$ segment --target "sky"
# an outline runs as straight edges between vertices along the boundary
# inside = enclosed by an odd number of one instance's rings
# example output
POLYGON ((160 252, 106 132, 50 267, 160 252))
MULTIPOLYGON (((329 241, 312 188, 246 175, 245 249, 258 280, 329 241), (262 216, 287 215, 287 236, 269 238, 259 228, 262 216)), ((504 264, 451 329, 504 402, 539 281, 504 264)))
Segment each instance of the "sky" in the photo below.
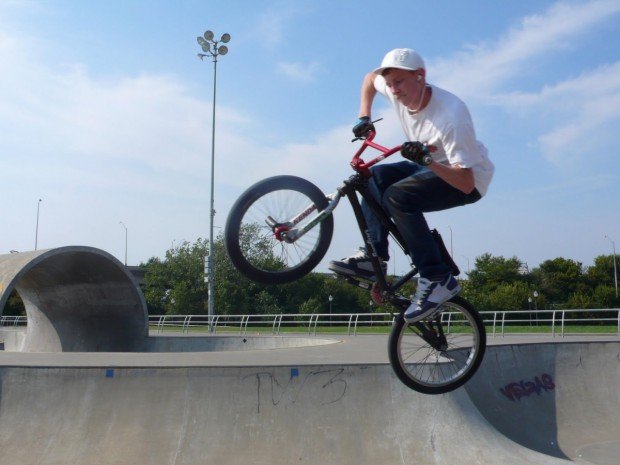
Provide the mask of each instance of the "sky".
MULTIPOLYGON (((230 33, 229 53, 218 60, 215 153, 215 234, 221 233, 232 202, 251 184, 274 173, 303 176, 330 194, 351 172, 348 163, 357 146, 351 143, 351 128, 358 115, 360 86, 365 73, 378 66, 385 52, 398 47, 415 48, 426 60, 428 81, 458 95, 470 108, 479 140, 486 145, 497 172, 486 197, 474 205, 427 215, 428 223, 439 230, 461 269, 473 269, 476 257, 485 253, 521 259, 531 269, 546 260, 564 256, 590 267, 597 256, 611 253, 620 236, 620 220, 617 205, 620 194, 620 0, 565 1, 393 0, 384 5, 364 0, 261 1, 69 0, 0 0, 0 254, 38 249, 77 245, 101 248, 124 262, 126 225, 128 265, 138 265, 185 241, 208 238, 213 90, 213 62, 199 60, 196 37, 211 28, 217 37, 230 33)), ((349 256, 362 241, 348 205, 342 201, 335 213, 334 239, 319 270, 324 271, 328 260, 349 256)), ((387 101, 378 95, 372 114, 381 118, 376 140, 386 146, 401 144, 405 138, 387 101)), ((391 266, 398 274, 410 266, 401 252, 395 251, 391 266)))

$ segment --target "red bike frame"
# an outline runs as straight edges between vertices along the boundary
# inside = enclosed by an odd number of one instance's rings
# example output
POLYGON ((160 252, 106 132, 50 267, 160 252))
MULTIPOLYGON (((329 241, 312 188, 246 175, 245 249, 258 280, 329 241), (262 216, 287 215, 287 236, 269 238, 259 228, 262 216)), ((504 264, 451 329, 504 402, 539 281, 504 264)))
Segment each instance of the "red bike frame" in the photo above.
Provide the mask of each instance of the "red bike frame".
POLYGON ((352 168, 366 178, 371 177, 370 168, 379 162, 401 150, 402 144, 391 149, 385 147, 373 142, 376 133, 371 131, 363 142, 363 144, 351 160, 350 164, 352 168), (367 162, 361 159, 361 154, 365 151, 367 147, 371 147, 383 153, 375 158, 367 162))

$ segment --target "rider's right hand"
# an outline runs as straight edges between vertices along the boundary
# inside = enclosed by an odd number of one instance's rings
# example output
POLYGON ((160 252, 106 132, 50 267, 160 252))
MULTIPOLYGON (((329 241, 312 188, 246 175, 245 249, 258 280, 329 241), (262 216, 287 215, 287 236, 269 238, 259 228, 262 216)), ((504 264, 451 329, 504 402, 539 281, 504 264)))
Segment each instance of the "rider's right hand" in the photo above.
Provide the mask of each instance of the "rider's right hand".
POLYGON ((417 141, 412 142, 408 141, 403 143, 401 147, 401 155, 405 158, 418 164, 424 166, 428 166, 432 162, 432 158, 430 154, 430 150, 428 146, 422 143, 417 141))
POLYGON ((371 121, 369 116, 362 116, 357 121, 352 129, 352 131, 356 138, 366 137, 369 131, 376 132, 373 124, 371 121))

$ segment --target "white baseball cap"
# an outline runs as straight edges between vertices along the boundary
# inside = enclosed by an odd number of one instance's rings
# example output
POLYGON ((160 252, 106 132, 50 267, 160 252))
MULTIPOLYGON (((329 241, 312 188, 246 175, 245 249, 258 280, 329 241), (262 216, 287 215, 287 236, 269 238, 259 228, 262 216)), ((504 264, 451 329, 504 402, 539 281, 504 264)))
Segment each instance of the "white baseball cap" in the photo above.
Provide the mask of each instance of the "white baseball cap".
POLYGON ((409 70, 425 69, 425 64, 423 59, 417 52, 412 49, 404 48, 398 48, 387 53, 383 59, 380 67, 373 70, 377 74, 382 74, 384 70, 391 68, 395 68, 409 70))

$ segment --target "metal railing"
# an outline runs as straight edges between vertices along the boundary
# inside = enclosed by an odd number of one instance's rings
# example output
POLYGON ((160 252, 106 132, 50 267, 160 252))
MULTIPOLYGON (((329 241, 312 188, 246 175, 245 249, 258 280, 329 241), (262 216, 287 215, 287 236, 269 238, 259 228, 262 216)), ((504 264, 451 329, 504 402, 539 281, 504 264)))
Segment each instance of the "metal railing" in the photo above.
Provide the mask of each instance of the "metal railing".
POLYGON ((25 326, 27 323, 27 316, 0 316, 0 327, 4 327, 13 326, 13 327, 20 326, 25 326))
MULTIPOLYGON (((149 317, 149 323, 159 334, 170 329, 187 333, 193 328, 212 326, 213 331, 229 332, 233 331, 245 335, 249 329, 257 329, 279 335, 287 328, 296 328, 314 336, 319 332, 345 332, 349 335, 356 335, 361 327, 365 333, 372 332, 372 328, 388 327, 393 324, 394 314, 390 313, 314 313, 308 314, 219 315, 215 315, 211 318, 205 315, 153 315, 149 317)), ((569 334, 583 334, 589 331, 578 331, 585 326, 605 326, 605 330, 600 334, 614 334, 620 336, 620 309, 570 309, 565 310, 547 310, 489 311, 480 313, 490 336, 505 336, 507 332, 520 334, 534 332, 542 335, 546 334, 563 337, 568 334, 567 327, 577 328, 569 334), (512 326, 520 329, 508 330, 512 326)), ((449 324, 456 312, 444 312, 441 319, 449 324)))
MULTIPOLYGON (((528 311, 530 310, 510 311, 481 312, 486 326, 491 321, 483 317, 492 313, 492 335, 495 336, 499 325, 499 331, 502 336, 505 336, 506 325, 528 325, 543 326, 547 325, 550 329, 551 336, 558 336, 565 337, 567 325, 579 327, 591 325, 606 325, 612 327, 616 330, 607 332, 607 334, 614 333, 620 337, 620 309, 615 309, 586 309, 542 310, 528 311), (586 313, 595 315, 608 314, 614 316, 599 316, 585 317, 586 313)), ((571 332, 572 335, 577 332, 571 332)))
MULTIPOLYGON (((323 332, 357 335, 360 329, 365 333, 384 332, 373 328, 385 328, 393 325, 394 313, 313 313, 309 314, 217 315, 210 317, 206 315, 149 315, 149 326, 159 333, 169 330, 187 333, 193 328, 211 328, 216 332, 237 332, 245 336, 250 329, 278 335, 287 330, 302 331, 312 335, 323 332)), ((588 332, 583 328, 589 326, 604 326, 605 330, 600 334, 614 334, 620 336, 620 309, 591 309, 494 311, 480 312, 488 333, 491 337, 504 336, 508 333, 519 334, 534 332, 538 334, 563 337, 568 334, 584 334, 588 332)), ((22 327, 27 325, 27 316, 0 316, 0 327, 22 327)), ((442 319, 450 325, 455 312, 443 312, 442 319)))

